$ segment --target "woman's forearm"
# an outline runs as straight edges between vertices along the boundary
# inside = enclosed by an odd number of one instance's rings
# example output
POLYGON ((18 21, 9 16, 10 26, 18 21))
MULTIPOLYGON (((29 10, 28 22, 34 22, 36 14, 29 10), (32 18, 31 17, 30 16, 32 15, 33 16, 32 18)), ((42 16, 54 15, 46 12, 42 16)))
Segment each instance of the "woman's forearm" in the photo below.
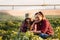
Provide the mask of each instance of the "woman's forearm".
POLYGON ((31 26, 30 30, 32 30, 32 28, 33 30, 34 22, 31 26))
POLYGON ((41 33, 41 31, 32 31, 30 32, 37 33, 41 33))
POLYGON ((36 31, 33 33, 41 33, 41 31, 36 31))

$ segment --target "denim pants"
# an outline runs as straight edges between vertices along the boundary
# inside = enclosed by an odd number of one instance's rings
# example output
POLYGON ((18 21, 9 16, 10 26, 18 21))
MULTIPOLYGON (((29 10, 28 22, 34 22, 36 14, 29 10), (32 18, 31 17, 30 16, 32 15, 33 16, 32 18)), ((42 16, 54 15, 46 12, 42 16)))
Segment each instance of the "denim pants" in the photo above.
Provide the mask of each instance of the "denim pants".
POLYGON ((48 38, 50 36, 47 34, 41 33, 38 35, 44 39, 48 38))

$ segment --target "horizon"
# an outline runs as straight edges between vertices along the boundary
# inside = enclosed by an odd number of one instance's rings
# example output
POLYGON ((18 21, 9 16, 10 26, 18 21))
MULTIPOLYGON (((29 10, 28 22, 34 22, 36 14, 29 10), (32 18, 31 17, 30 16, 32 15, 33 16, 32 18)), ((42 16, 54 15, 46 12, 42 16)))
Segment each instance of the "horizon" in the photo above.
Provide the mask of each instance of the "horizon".
POLYGON ((60 10, 4 10, 0 11, 1 12, 5 12, 13 16, 25 16, 26 12, 27 14, 28 12, 30 17, 34 16, 35 13, 40 11, 44 13, 44 15, 56 15, 60 15, 60 10), (53 13, 54 14, 52 14, 52 13, 53 13))

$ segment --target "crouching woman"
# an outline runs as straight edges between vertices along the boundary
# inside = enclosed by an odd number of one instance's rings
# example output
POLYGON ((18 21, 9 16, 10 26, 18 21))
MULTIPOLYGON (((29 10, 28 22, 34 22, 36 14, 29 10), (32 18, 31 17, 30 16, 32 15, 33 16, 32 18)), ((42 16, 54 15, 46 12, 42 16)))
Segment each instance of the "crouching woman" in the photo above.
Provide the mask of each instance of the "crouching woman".
POLYGON ((50 23, 45 17, 44 19, 44 16, 42 12, 38 12, 35 14, 35 18, 33 23, 31 27, 31 32, 32 32, 39 35, 41 37, 45 39, 49 37, 49 36, 53 36, 54 34, 53 28, 50 23))

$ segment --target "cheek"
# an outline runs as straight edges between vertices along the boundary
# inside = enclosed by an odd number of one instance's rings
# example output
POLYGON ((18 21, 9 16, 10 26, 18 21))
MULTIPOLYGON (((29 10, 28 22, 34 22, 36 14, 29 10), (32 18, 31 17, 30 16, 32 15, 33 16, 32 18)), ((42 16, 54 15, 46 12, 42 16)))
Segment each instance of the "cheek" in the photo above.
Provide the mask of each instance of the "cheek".
POLYGON ((42 20, 42 17, 40 17, 39 20, 42 20))
POLYGON ((29 22, 29 20, 25 20, 28 22, 29 22))

